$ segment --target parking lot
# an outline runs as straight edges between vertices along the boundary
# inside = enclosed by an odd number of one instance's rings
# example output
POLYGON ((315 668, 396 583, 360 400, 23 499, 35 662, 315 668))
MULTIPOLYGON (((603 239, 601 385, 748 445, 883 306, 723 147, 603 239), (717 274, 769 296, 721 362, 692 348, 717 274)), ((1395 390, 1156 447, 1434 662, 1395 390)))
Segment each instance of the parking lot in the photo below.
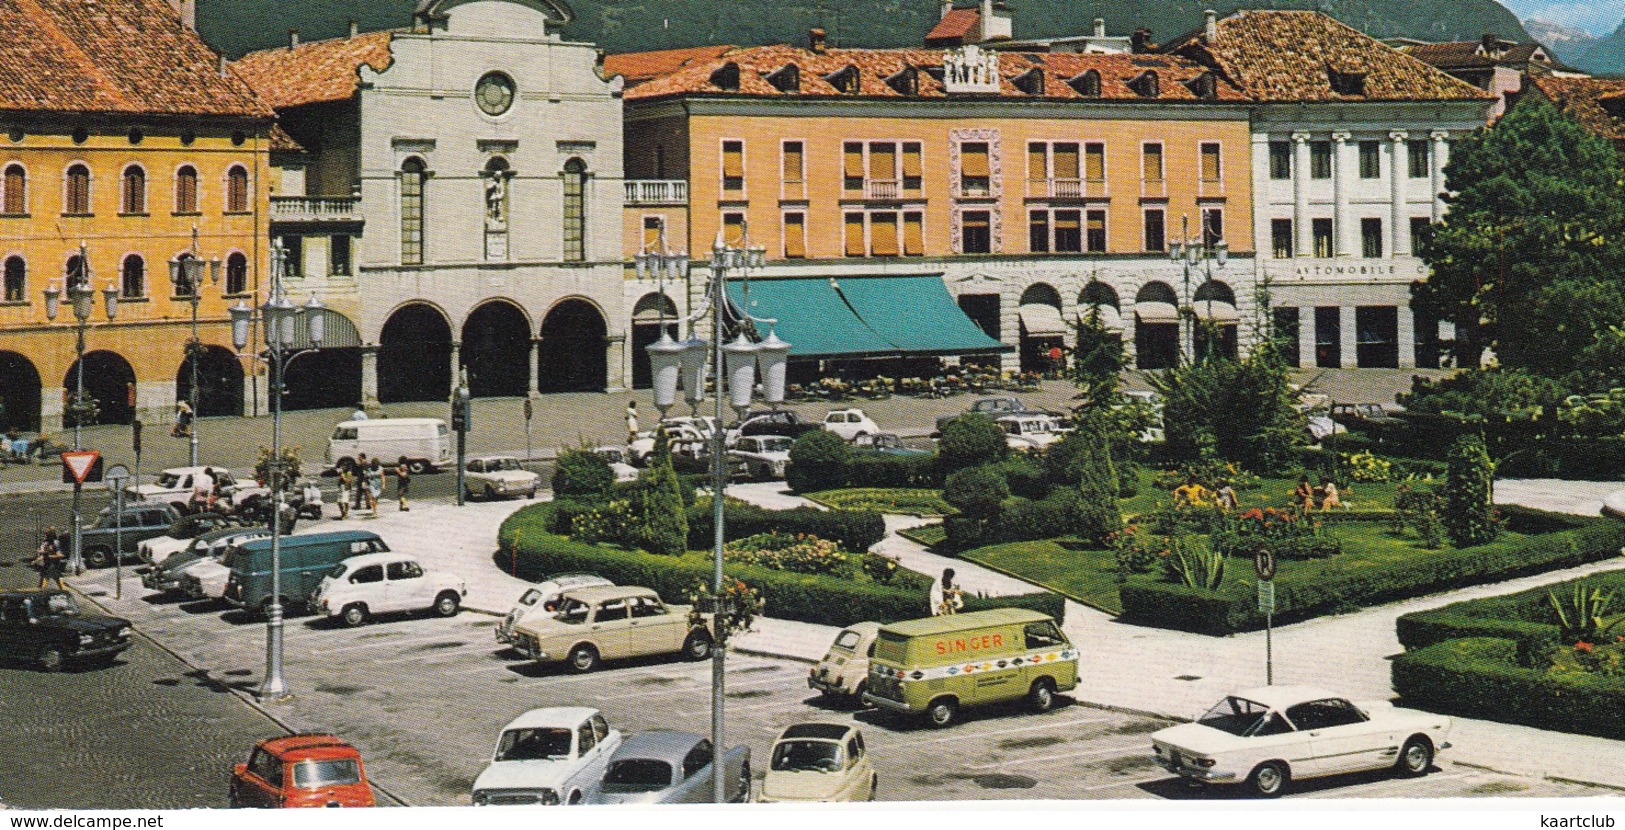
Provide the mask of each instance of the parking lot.
MULTIPOLYGON (((352 630, 301 617, 288 620, 286 675, 297 697, 269 709, 291 729, 333 731, 361 746, 374 779, 395 796, 413 805, 466 805, 470 784, 483 767, 502 724, 536 706, 584 705, 602 708, 613 727, 629 732, 669 727, 708 734, 710 665, 665 659, 613 664, 592 675, 574 675, 529 664, 494 641, 492 616, 467 612, 453 619, 389 618, 352 630)), ((809 720, 858 721, 880 772, 880 800, 1226 798, 1226 791, 1193 789, 1156 768, 1148 758, 1148 735, 1167 721, 1073 704, 1069 700, 1043 717, 996 709, 975 713, 968 722, 942 732, 886 720, 875 713, 827 705, 807 689, 805 663, 736 654, 729 659, 727 733, 730 744, 744 742, 752 748, 759 777, 771 740, 787 724, 809 720)), ((123 601, 112 600, 111 572, 90 575, 83 587, 96 601, 136 621, 137 628, 226 686, 248 691, 258 687, 265 660, 265 625, 235 610, 150 597, 127 581, 123 601)), ((1555 782, 1513 777, 1453 765, 1446 754, 1438 771, 1419 781, 1364 774, 1307 783, 1292 792, 1299 798, 1599 795, 1609 791, 1555 782)), ((156 732, 184 729, 184 724, 153 724, 156 732)))

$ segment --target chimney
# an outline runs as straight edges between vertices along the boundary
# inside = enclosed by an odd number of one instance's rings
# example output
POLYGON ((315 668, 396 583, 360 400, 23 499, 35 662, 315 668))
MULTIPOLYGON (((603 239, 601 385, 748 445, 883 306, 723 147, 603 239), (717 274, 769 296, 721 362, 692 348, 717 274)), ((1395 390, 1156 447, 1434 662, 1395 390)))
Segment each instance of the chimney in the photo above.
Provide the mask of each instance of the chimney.
POLYGON ((1210 45, 1216 43, 1218 39, 1217 14, 1215 10, 1209 9, 1204 11, 1205 23, 1204 34, 1205 42, 1210 45))
POLYGON ((816 54, 825 54, 827 50, 826 43, 826 31, 821 28, 813 28, 808 31, 809 49, 816 54))
POLYGON ((1136 54, 1148 52, 1151 42, 1152 31, 1148 29, 1142 28, 1133 31, 1131 35, 1131 52, 1136 54))
POLYGON ((941 17, 945 18, 954 10, 953 0, 944 0, 941 4, 941 17))
POLYGON ((223 52, 217 52, 217 67, 219 76, 226 77, 229 75, 227 58, 223 52))
POLYGON ((189 30, 196 31, 196 0, 170 0, 170 4, 177 14, 182 25, 189 30))
POLYGON ((291 50, 299 46, 299 33, 297 29, 288 29, 289 39, 289 49, 291 50))
POLYGON ((1481 36, 1482 51, 1488 56, 1494 57, 1497 51, 1498 36, 1492 33, 1486 33, 1481 36))
POLYGON ((1093 36, 1097 38, 1102 38, 1106 36, 1105 22, 1103 18, 1095 18, 1093 22, 1093 36))
POLYGON ((348 23, 348 28, 349 32, 348 37, 352 39, 356 38, 359 33, 358 21, 352 18, 348 23))

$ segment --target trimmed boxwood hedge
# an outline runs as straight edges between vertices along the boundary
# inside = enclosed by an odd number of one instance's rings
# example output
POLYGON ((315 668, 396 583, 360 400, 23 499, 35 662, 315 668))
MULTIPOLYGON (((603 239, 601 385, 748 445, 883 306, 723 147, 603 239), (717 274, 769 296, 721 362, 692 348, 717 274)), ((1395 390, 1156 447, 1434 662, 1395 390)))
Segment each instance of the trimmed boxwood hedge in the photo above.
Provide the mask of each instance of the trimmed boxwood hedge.
MULTIPOLYGON (((1420 552, 1403 563, 1384 568, 1319 574, 1312 581, 1298 582, 1287 576, 1276 580, 1276 621, 1294 622, 1352 604, 1364 606, 1598 561, 1615 556, 1625 544, 1625 523, 1514 510, 1508 512, 1509 524, 1561 522, 1575 529, 1548 533, 1531 539, 1499 541, 1470 548, 1420 552)), ((1129 582, 1118 589, 1125 620, 1216 635, 1260 628, 1265 624, 1249 581, 1245 590, 1202 591, 1160 582, 1129 582)))
POLYGON ((1593 585, 1609 591, 1625 591, 1625 571, 1611 571, 1508 595, 1464 601, 1439 608, 1402 615, 1396 622, 1397 638, 1406 649, 1422 648, 1453 639, 1476 637, 1492 637, 1516 640, 1525 650, 1561 641, 1561 630, 1551 619, 1553 615, 1548 596, 1568 597, 1575 582, 1593 585))
POLYGON ((1625 677, 1555 675, 1518 666, 1519 643, 1508 638, 1476 637, 1445 641, 1397 656, 1392 663, 1393 684, 1404 706, 1444 713, 1617 739, 1625 738, 1625 677))
MULTIPOLYGON (((668 602, 685 603, 696 586, 710 583, 713 565, 709 555, 697 551, 680 556, 662 556, 601 545, 579 543, 548 531, 557 508, 553 502, 525 507, 505 520, 499 531, 497 560, 521 579, 538 580, 547 574, 563 572, 593 572, 619 584, 650 587, 668 602)), ((923 617, 927 612, 930 578, 901 570, 891 586, 824 575, 809 575, 729 563, 726 573, 763 591, 767 616, 843 627, 864 620, 888 622, 923 617)), ((1053 594, 989 598, 966 598, 966 610, 1000 607, 1037 608, 1062 619, 1065 600, 1053 594)))

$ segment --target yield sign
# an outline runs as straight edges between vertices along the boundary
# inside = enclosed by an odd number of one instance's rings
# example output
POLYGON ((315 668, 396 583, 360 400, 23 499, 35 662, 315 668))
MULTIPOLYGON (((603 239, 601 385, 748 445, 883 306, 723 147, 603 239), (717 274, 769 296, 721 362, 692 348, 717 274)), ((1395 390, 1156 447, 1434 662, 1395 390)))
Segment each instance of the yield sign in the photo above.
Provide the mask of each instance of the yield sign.
POLYGON ((76 482, 83 483, 95 464, 99 457, 99 452, 91 450, 83 451, 66 451, 61 454, 62 461, 76 482))

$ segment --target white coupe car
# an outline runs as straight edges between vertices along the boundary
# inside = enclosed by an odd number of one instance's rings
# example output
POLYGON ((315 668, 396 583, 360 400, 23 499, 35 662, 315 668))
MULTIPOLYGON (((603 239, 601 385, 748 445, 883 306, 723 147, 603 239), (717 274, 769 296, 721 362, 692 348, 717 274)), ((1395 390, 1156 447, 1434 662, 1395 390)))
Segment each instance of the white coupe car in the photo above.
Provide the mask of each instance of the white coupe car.
POLYGON ((594 448, 593 452, 605 460, 618 482, 636 481, 639 476, 639 472, 630 462, 630 456, 626 448, 618 446, 607 445, 594 448))
POLYGON ((1439 751, 1449 748, 1448 737, 1453 721, 1447 716, 1394 708, 1389 702, 1354 703, 1331 692, 1307 686, 1267 686, 1228 695, 1196 721, 1160 730, 1152 735, 1154 762, 1171 772, 1202 783, 1244 783, 1258 796, 1275 797, 1282 793, 1291 780, 1386 768, 1408 777, 1426 775, 1439 751))
POLYGON ((595 793, 612 754, 623 742, 621 731, 610 729, 600 711, 579 706, 531 709, 504 727, 489 765, 474 782, 471 801, 475 806, 580 804, 595 793))
POLYGON ((1005 431, 1007 444, 1011 449, 1019 451, 1030 451, 1041 450, 1061 440, 1070 429, 1061 427, 1054 417, 1041 414, 1004 415, 996 420, 1005 431))

